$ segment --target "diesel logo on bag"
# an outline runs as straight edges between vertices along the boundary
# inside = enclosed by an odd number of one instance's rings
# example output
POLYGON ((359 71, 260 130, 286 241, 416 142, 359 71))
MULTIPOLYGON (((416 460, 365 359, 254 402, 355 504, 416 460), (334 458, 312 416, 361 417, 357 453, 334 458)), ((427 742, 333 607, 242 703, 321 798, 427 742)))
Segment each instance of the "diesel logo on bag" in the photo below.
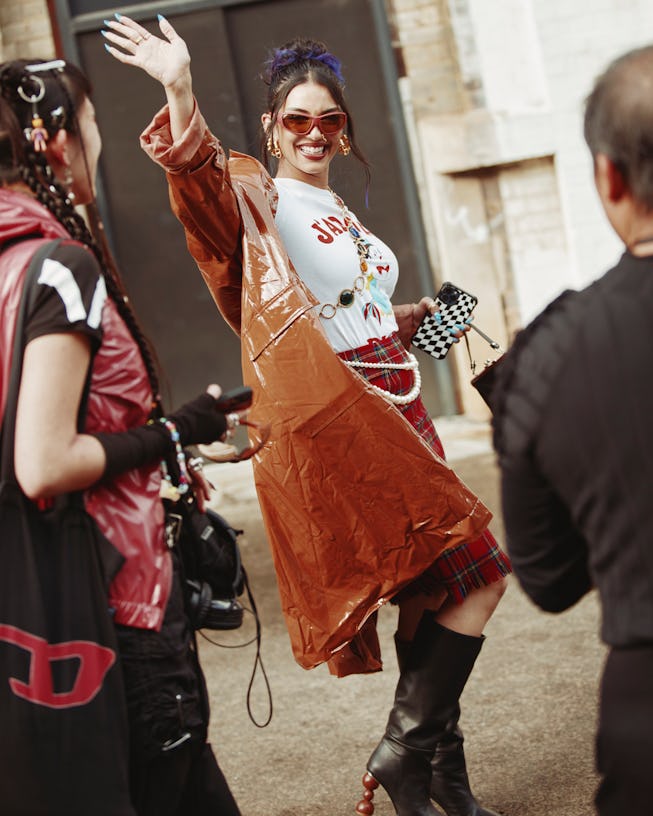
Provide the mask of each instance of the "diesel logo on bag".
POLYGON ((115 651, 92 642, 80 640, 50 644, 46 640, 11 625, 0 624, 0 640, 17 646, 24 649, 30 653, 28 684, 14 677, 8 678, 9 686, 15 695, 36 704, 54 708, 67 708, 84 705, 91 701, 100 690, 106 674, 116 660, 115 651), (64 692, 54 692, 51 662, 77 658, 79 665, 71 690, 64 692))

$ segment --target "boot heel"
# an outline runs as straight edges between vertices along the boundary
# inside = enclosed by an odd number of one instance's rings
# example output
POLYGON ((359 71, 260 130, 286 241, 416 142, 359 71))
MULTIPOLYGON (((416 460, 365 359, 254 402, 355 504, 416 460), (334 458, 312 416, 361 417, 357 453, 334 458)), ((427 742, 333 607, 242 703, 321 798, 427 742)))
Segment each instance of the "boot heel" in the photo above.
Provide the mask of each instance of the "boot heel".
POLYGON ((361 814, 364 816, 372 816, 375 808, 373 802, 374 792, 379 785, 379 782, 368 772, 362 777, 362 783, 365 789, 362 800, 356 805, 356 813, 361 814))

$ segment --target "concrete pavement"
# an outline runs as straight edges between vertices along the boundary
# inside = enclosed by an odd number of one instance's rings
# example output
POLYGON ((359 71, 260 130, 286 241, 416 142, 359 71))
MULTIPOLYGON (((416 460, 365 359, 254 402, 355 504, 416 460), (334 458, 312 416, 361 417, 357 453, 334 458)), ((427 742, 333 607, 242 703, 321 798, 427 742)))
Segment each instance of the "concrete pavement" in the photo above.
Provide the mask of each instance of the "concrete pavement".
MULTIPOLYGON (((253 643, 243 648, 220 648, 200 639, 200 649, 212 700, 211 740, 244 816, 338 816, 352 813, 363 789, 360 783, 367 758, 382 735, 397 679, 393 643, 396 609, 382 608, 378 624, 386 668, 381 673, 336 679, 323 666, 307 673, 294 662, 280 608, 272 563, 255 494, 250 463, 209 465, 206 472, 217 489, 212 504, 235 526, 245 530, 240 544, 262 623, 262 657, 269 679, 274 709, 271 724, 261 729, 252 723, 247 712, 246 695, 256 655, 253 643)), ((461 724, 466 736, 466 752, 473 789, 484 804, 509 816, 591 816, 594 787, 593 750, 598 682, 605 650, 598 638, 598 604, 593 594, 561 616, 546 615, 531 605, 514 579, 486 630, 486 642, 463 695, 461 724)), ((463 479, 496 514, 491 527, 500 542, 503 538, 495 462, 487 424, 456 417, 436 421, 449 460, 463 479)), ((254 680, 250 701, 254 717, 262 723, 268 715, 267 691, 260 670, 254 680)), ((212 639, 230 647, 246 642, 254 633, 253 618, 248 615, 240 631, 210 634, 212 639)), ((384 792, 377 792, 375 816, 392 816, 394 811, 384 792)))

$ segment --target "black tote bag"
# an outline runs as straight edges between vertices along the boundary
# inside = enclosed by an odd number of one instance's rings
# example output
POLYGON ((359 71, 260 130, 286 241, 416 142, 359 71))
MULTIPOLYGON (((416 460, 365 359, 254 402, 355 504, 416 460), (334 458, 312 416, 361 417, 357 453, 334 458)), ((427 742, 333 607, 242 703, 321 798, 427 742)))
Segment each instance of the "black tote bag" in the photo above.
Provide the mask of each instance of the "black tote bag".
POLYGON ((12 369, 0 441, 0 813, 16 816, 135 816, 129 800, 128 780, 126 707, 115 633, 108 606, 108 584, 122 562, 122 557, 101 533, 85 510, 81 493, 60 497, 49 510, 42 512, 22 492, 15 479, 13 457, 16 405, 24 349, 23 326, 34 279, 54 242, 46 242, 34 256, 27 272, 15 337, 12 369))

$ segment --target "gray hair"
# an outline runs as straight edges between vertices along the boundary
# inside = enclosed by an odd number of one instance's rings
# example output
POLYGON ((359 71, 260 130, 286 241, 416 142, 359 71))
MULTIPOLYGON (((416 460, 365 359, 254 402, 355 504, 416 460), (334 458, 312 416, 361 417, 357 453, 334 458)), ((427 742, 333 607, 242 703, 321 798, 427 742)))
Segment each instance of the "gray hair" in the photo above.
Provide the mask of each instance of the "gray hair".
POLYGON ((607 156, 619 170, 635 199, 645 205, 648 210, 653 210, 653 45, 631 50, 615 59, 596 80, 593 89, 586 101, 584 123, 584 136, 593 157, 600 153, 607 156))

